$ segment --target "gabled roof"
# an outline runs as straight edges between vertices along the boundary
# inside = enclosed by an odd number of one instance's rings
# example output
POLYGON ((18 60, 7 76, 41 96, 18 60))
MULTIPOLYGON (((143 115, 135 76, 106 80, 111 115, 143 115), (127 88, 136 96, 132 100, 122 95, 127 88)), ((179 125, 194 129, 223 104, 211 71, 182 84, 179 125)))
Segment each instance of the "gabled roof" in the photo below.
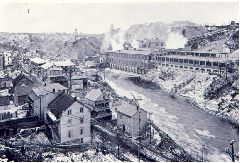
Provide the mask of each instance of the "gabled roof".
POLYGON ((63 69, 59 66, 56 66, 54 62, 48 62, 44 64, 41 66, 41 67, 46 70, 51 68, 51 70, 61 70, 63 69))
POLYGON ((33 92, 38 96, 42 96, 48 94, 48 93, 52 93, 54 89, 55 91, 56 92, 65 90, 69 89, 65 87, 58 83, 50 83, 45 86, 42 86, 33 88, 33 92))
POLYGON ((30 58, 30 61, 35 63, 38 64, 42 64, 46 63, 46 61, 48 60, 37 57, 34 57, 36 58, 30 58))
POLYGON ((30 94, 28 93, 31 92, 32 88, 33 87, 29 86, 23 85, 25 86, 16 87, 14 91, 14 95, 18 96, 22 96, 30 94))
POLYGON ((32 79, 27 75, 26 75, 22 73, 21 73, 14 79, 13 79, 12 83, 14 87, 20 80, 23 80, 21 79, 26 78, 32 82, 33 83, 32 79))
POLYGON ((55 64, 52 62, 47 62, 41 66, 43 69, 47 69, 55 64))
POLYGON ((126 102, 123 102, 119 107, 117 110, 117 112, 119 112, 123 114, 131 117, 137 113, 137 106, 130 104, 126 102))
POLYGON ((95 102, 103 93, 103 91, 102 93, 100 89, 93 89, 89 91, 85 97, 86 98, 90 100, 95 102))
POLYGON ((60 118, 63 112, 69 108, 75 101, 73 97, 72 96, 67 94, 64 94, 59 96, 51 102, 48 106, 49 107, 51 112, 56 118, 60 118))
POLYGON ((65 67, 70 66, 74 66, 75 64, 69 60, 65 60, 63 61, 56 61, 53 63, 57 66, 65 67))

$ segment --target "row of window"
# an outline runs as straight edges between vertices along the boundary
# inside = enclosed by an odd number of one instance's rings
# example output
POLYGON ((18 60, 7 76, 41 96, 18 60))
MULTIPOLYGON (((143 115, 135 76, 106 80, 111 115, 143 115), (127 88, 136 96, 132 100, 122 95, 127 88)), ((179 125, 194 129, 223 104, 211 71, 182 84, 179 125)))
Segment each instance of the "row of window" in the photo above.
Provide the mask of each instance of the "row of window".
MULTIPOLYGON (((80 107, 79 112, 82 113, 84 112, 84 108, 82 107, 80 107)), ((68 115, 72 115, 72 110, 68 110, 67 113, 68 115)))
MULTIPOLYGON (((73 131, 74 130, 69 130, 67 134, 68 138, 72 138, 74 136, 73 131)), ((80 130, 79 134, 82 135, 83 135, 83 129, 81 127, 80 130)), ((81 139, 80 137, 80 143, 83 143, 84 142, 82 137, 81 139)))
MULTIPOLYGON (((83 124, 84 122, 84 117, 80 117, 79 120, 80 124, 83 124)), ((72 124, 72 119, 70 119, 72 118, 68 119, 68 125, 71 126, 72 124)))
POLYGON ((147 55, 133 54, 119 53, 110 53, 110 55, 108 56, 113 57, 127 58, 138 59, 146 59, 146 60, 150 57, 147 55))
POLYGON ((119 60, 120 61, 114 60, 113 59, 109 61, 111 62, 109 63, 116 63, 120 65, 126 65, 139 66, 143 66, 147 67, 148 63, 140 62, 129 61, 125 61, 119 60))
MULTIPOLYGON (((69 138, 73 137, 73 130, 71 129, 72 130, 68 130, 68 136, 69 138)), ((84 130, 82 129, 84 128, 80 128, 79 133, 79 135, 83 135, 84 130)))
POLYGON ((185 52, 168 52, 169 55, 173 54, 173 55, 177 54, 175 55, 189 55, 194 56, 209 57, 216 57, 216 54, 212 53, 199 53, 185 52))
POLYGON ((168 61, 172 62, 181 63, 196 64, 199 65, 200 63, 200 65, 215 66, 219 66, 219 64, 224 65, 224 63, 213 62, 207 61, 198 61, 196 60, 182 59, 166 58, 158 58, 158 60, 164 61, 168 61))

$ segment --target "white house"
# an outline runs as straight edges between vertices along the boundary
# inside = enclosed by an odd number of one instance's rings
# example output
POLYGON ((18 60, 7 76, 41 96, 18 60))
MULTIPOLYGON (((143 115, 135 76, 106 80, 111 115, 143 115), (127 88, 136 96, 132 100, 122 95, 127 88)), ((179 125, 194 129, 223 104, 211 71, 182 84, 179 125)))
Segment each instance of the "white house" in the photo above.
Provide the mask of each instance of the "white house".
POLYGON ((46 120, 46 116, 48 104, 51 102, 60 95, 67 92, 68 88, 65 87, 58 83, 50 83, 43 86, 33 88, 31 92, 29 94, 30 103, 31 113, 37 115, 40 119, 41 120, 46 120))
POLYGON ((49 104, 49 111, 47 114, 47 118, 49 122, 53 122, 51 126, 53 133, 57 135, 59 139, 59 143, 64 144, 88 144, 91 142, 90 125, 90 121, 91 117, 89 108, 84 105, 71 96, 67 94, 64 94, 58 97, 49 104))
POLYGON ((123 102, 122 104, 117 106, 117 126, 125 133, 129 135, 133 138, 138 136, 138 132, 141 131, 147 122, 148 118, 147 117, 147 111, 146 111, 139 107, 134 104, 126 103, 128 102, 123 102))

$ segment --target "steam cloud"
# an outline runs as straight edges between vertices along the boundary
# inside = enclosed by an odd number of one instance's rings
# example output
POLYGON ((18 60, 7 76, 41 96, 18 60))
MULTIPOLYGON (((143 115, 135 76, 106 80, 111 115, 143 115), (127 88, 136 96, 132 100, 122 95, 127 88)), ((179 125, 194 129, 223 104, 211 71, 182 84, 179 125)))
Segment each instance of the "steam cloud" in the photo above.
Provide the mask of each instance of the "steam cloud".
POLYGON ((109 48, 110 46, 112 50, 119 50, 124 48, 123 45, 125 41, 124 36, 125 33, 119 28, 116 29, 115 30, 113 25, 111 25, 110 28, 110 30, 106 33, 104 38, 103 41, 101 49, 101 52, 106 52, 109 48))
POLYGON ((178 32, 174 32, 170 31, 169 33, 168 31, 168 36, 166 42, 166 47, 167 49, 171 49, 184 48, 186 43, 187 43, 188 40, 180 33, 178 32))

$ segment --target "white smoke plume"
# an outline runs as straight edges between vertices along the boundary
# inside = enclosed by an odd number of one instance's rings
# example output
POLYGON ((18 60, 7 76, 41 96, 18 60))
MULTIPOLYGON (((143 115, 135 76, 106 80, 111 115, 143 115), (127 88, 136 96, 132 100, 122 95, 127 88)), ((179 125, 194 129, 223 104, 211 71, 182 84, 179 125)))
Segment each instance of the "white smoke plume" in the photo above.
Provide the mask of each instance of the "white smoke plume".
POLYGON ((106 52, 109 48, 110 46, 112 50, 119 50, 124 48, 123 45, 125 41, 124 36, 125 33, 119 28, 116 29, 115 30, 113 25, 111 25, 110 28, 110 30, 105 34, 102 45, 101 50, 101 52, 106 52))
POLYGON ((139 42, 136 40, 132 40, 131 43, 132 48, 139 48, 139 42))
POLYGON ((171 49, 184 48, 186 43, 187 43, 188 39, 184 37, 181 33, 173 31, 168 31, 168 36, 166 42, 166 47, 167 49, 171 49))

